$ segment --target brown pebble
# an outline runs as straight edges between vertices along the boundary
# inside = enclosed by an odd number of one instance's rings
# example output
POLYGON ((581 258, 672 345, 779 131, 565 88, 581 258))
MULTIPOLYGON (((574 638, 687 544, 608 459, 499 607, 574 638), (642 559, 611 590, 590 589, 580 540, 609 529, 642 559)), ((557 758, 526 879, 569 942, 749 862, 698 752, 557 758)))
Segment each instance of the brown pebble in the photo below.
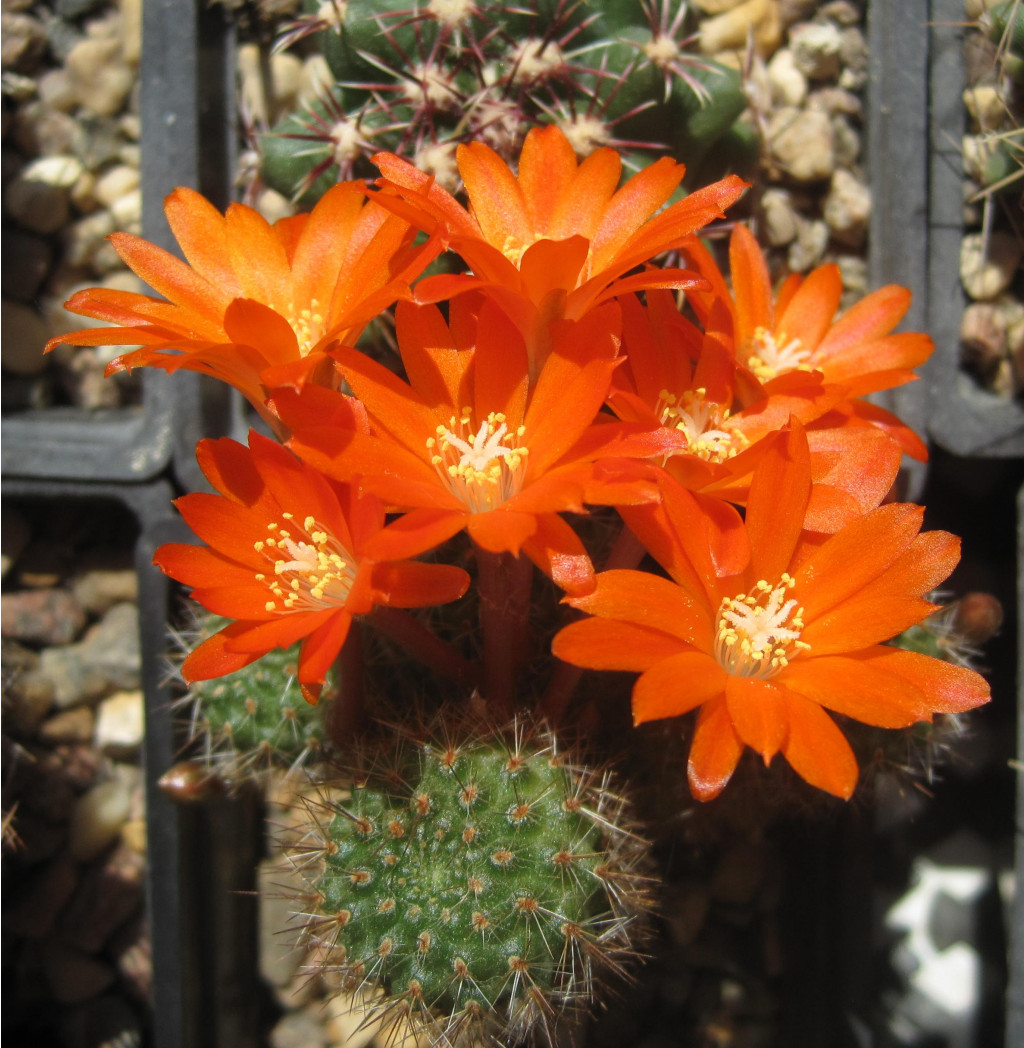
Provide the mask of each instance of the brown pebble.
POLYGON ((62 589, 45 588, 5 593, 0 608, 0 626, 3 636, 34 644, 64 645, 73 642, 86 624, 86 613, 72 594, 62 589))

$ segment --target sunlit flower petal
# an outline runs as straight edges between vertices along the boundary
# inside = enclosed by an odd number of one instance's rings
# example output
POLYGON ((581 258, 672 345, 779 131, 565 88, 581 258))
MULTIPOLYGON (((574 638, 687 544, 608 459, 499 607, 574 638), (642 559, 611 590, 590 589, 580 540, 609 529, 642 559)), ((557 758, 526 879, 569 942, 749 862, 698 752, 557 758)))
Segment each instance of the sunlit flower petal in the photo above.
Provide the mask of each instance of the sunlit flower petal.
POLYGON ((186 680, 207 679, 235 671, 276 647, 285 647, 302 640, 297 677, 308 700, 316 701, 326 673, 345 640, 353 615, 368 614, 376 604, 413 608, 447 602, 464 594, 469 576, 458 567, 368 558, 364 549, 384 525, 384 506, 373 496, 362 496, 316 472, 275 442, 251 432, 248 449, 228 439, 201 442, 198 457, 205 474, 220 494, 193 493, 177 501, 181 512, 210 548, 171 543, 158 549, 154 561, 167 574, 192 587, 195 599, 215 613, 236 620, 202 643, 187 659, 182 670, 186 680))
POLYGON ((810 541, 801 529, 811 486, 810 456, 802 430, 798 426, 773 441, 754 478, 742 528, 747 541, 737 541, 735 527, 711 527, 700 498, 666 483, 662 504, 624 512, 638 536, 672 576, 672 581, 636 570, 599 573, 592 594, 566 598, 569 604, 598 618, 569 624, 554 639, 554 654, 576 665, 642 671, 632 696, 636 722, 679 715, 700 706, 689 762, 690 788, 699 799, 713 798, 727 783, 745 745, 769 762, 779 752, 812 785, 847 799, 858 780, 855 755, 826 709, 879 727, 902 727, 944 712, 961 712, 988 701, 988 684, 975 672, 921 655, 879 645, 935 610, 922 596, 949 575, 958 560, 958 540, 943 532, 920 533, 921 509, 898 504, 877 508, 823 541, 810 541), (629 649, 613 644, 613 627, 623 628, 629 649))

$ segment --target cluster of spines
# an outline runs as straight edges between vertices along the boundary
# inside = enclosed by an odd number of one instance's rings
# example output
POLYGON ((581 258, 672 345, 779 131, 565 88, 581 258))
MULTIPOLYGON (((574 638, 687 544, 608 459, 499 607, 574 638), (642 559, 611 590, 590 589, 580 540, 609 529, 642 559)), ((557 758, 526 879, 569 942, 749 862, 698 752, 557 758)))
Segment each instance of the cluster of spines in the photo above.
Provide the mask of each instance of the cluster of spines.
MULTIPOLYGON (((274 649, 257 661, 227 676, 192 683, 179 705, 188 712, 189 742, 209 771, 231 786, 257 778, 272 768, 296 770, 315 764, 322 757, 327 737, 326 720, 333 706, 330 683, 319 705, 313 707, 303 698, 297 677, 298 646, 286 649, 274 649)), ((214 618, 205 626, 204 636, 225 623, 214 618)))
POLYGON ((626 960, 635 954, 641 914, 650 906, 642 860, 646 851, 607 772, 584 769, 546 730, 526 730, 521 721, 507 730, 468 734, 441 731, 429 741, 404 737, 405 747, 355 775, 342 801, 336 788, 324 788, 321 802, 308 802, 309 825, 287 851, 291 862, 306 873, 312 888, 303 901, 304 937, 353 990, 369 986, 384 988, 372 1011, 388 1024, 408 1022, 441 1044, 498 1043, 504 1036, 550 1036, 563 1010, 591 1002, 596 976, 623 972, 626 960))
POLYGON ((558 123, 581 156, 604 144, 618 146, 628 169, 638 170, 664 152, 686 159, 692 176, 715 142, 718 154, 743 162, 725 143, 733 142, 752 164, 757 142, 738 118, 747 104, 737 73, 690 52, 688 4, 674 0, 638 2, 559 0, 529 6, 498 0, 431 0, 426 4, 401 0, 310 0, 309 11, 281 35, 279 49, 309 35, 320 45, 337 82, 299 112, 288 116, 260 139, 264 178, 273 188, 309 204, 334 181, 376 174, 366 158, 381 149, 409 157, 450 189, 455 189, 454 148, 463 141, 484 141, 509 161, 517 155, 526 131, 535 124, 558 123))

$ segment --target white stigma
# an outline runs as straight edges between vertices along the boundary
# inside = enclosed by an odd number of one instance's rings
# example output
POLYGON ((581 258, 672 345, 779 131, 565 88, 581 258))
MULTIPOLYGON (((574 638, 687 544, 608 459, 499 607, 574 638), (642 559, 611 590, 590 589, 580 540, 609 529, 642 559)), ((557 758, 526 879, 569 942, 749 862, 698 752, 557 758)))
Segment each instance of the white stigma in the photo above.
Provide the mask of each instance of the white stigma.
POLYGON ((760 326, 755 331, 749 345, 747 365, 761 381, 768 381, 784 373, 796 370, 811 370, 809 363, 812 355, 810 350, 803 347, 801 340, 797 338, 789 339, 781 331, 777 336, 760 326))
POLYGON ((810 647, 799 638, 804 626, 797 600, 786 596, 795 583, 791 576, 783 574, 780 584, 774 587, 763 580, 756 582, 753 593, 723 599, 719 609, 715 655, 721 666, 734 676, 763 679, 771 678, 786 666, 794 655, 810 647))

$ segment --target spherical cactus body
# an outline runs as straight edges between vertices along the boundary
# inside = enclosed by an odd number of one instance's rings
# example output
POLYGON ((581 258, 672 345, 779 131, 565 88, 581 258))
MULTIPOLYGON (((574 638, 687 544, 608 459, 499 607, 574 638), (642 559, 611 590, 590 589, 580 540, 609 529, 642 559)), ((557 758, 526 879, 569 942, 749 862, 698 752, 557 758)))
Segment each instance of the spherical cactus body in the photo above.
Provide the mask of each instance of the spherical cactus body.
POLYGON ((234 785, 273 766, 288 768, 304 764, 310 755, 322 752, 326 737, 325 720, 332 706, 329 694, 314 708, 303 698, 295 675, 298 655, 298 647, 287 649, 275 649, 254 663, 222 678, 196 682, 191 686, 186 700, 192 707, 192 734, 205 749, 208 762, 220 777, 234 785))
POLYGON ((645 905, 637 836, 622 822, 624 801, 610 791, 607 776, 586 771, 561 752, 553 736, 539 731, 527 738, 519 728, 460 741, 419 742, 406 760, 392 766, 392 775, 361 778, 345 801, 329 803, 299 853, 320 866, 307 933, 348 977, 353 988, 369 981, 387 990, 379 1009, 423 1025, 442 1043, 489 1043, 492 1038, 550 1030, 564 1006, 591 1000, 595 975, 603 968, 620 969, 624 956, 634 951, 632 924, 645 905))

